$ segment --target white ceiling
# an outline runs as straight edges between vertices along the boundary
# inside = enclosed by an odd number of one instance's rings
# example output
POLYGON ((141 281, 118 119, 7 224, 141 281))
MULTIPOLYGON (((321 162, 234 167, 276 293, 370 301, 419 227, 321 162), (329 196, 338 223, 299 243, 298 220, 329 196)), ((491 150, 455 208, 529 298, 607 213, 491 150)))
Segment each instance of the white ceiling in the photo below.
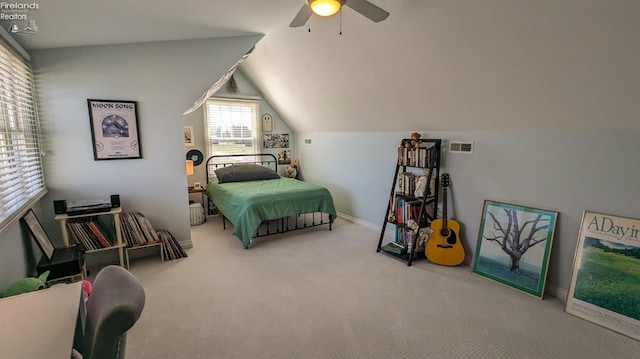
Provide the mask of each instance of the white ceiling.
POLYGON ((543 0, 506 1, 502 0, 371 0, 392 14, 386 21, 374 23, 346 7, 340 16, 325 19, 311 18, 310 27, 289 28, 288 25, 303 4, 303 0, 42 0, 38 9, 29 11, 29 19, 35 19, 38 30, 35 35, 15 37, 27 50, 47 48, 265 34, 241 69, 289 124, 297 131, 401 131, 575 128, 628 128, 631 121, 638 122, 640 81, 635 62, 639 58, 640 8, 635 1, 616 0, 599 2, 543 0), (343 35, 339 35, 341 19, 343 35))

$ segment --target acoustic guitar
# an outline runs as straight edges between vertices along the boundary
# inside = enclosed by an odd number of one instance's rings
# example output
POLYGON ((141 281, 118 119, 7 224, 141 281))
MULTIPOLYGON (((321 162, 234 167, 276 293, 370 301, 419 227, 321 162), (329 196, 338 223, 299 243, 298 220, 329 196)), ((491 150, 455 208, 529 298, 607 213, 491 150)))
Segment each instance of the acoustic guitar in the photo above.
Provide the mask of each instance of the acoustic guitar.
POLYGON ((425 248, 425 254, 428 260, 436 264, 452 266, 458 265, 462 263, 465 257, 464 249, 459 238, 459 231, 460 227, 458 223, 454 220, 447 219, 447 188, 450 183, 450 179, 449 174, 443 173, 441 177, 441 185, 443 188, 443 214, 442 218, 435 219, 431 224, 432 233, 425 248))

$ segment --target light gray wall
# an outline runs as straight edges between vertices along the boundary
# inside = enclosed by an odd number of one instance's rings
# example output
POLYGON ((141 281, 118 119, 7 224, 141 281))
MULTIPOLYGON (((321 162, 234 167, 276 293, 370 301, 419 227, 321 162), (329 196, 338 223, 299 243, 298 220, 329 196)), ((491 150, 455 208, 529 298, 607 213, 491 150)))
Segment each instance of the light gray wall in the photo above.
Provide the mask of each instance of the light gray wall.
MULTIPOLYGON (((27 229, 23 228, 20 224, 19 219, 0 232, 0 295, 10 285, 16 281, 25 277, 35 275, 35 267, 37 262, 40 258, 41 253, 36 244, 29 234, 27 229)), ((42 217, 40 204, 36 203, 32 208, 38 218, 42 217)))
MULTIPOLYGON (((237 93, 230 93, 226 83, 214 96, 218 95, 226 97, 260 97, 260 114, 269 113, 274 118, 274 131, 269 133, 290 134, 290 149, 295 157, 295 135, 289 126, 275 110, 268 101, 263 98, 261 94, 239 69, 233 74, 237 85, 237 93)), ((189 186, 192 186, 194 182, 206 183, 205 163, 207 154, 205 148, 205 134, 203 118, 204 115, 202 107, 184 116, 184 126, 194 126, 195 138, 195 147, 185 147, 185 154, 192 149, 197 149, 201 151, 205 157, 203 163, 199 166, 194 166, 194 175, 188 177, 189 186)), ((262 140, 261 139, 259 151, 276 155, 278 151, 277 149, 264 149, 262 140)), ((190 199, 200 201, 199 195, 193 193, 190 199)), ((279 166, 279 173, 284 176, 284 166, 279 166)), ((261 120, 257 125, 261 126, 261 120)))
MULTIPOLYGON (((640 161, 636 158, 640 152, 640 130, 566 131, 551 131, 460 132, 422 132, 426 138, 474 141, 474 154, 454 154, 443 152, 442 169, 451 174, 451 186, 449 190, 449 215, 461 224, 461 236, 468 257, 474 257, 484 199, 488 199, 560 212, 558 220, 547 280, 547 289, 563 298, 568 288, 580 221, 583 211, 587 210, 640 219, 640 161)), ((394 132, 322 133, 297 133, 301 172, 306 180, 327 186, 333 194, 338 212, 375 230, 370 233, 371 250, 375 248, 383 221, 396 163, 396 150, 401 139, 407 137, 408 133, 394 132), (304 139, 312 139, 312 145, 304 145, 304 139)))
MULTIPOLYGON (((186 247, 191 246, 186 175, 184 162, 183 113, 244 54, 260 40, 261 35, 243 37, 161 42, 121 45, 53 49, 32 51, 31 55, 35 74, 37 96, 43 136, 45 182, 49 192, 41 202, 42 210, 40 218, 45 228, 55 242, 61 244, 61 230, 54 218, 52 201, 58 199, 76 200, 107 197, 111 194, 120 194, 123 210, 143 212, 157 229, 167 229, 186 247), (87 106, 88 98, 138 101, 139 126, 143 159, 94 161, 87 106)), ((8 229, 0 238, 3 259, 13 256, 24 260, 1 261, 0 268, 3 273, 18 273, 18 278, 27 274, 25 267, 29 267, 20 248, 19 227, 8 229)), ((11 281, 3 276, 0 280, 0 288, 6 287, 11 281)))

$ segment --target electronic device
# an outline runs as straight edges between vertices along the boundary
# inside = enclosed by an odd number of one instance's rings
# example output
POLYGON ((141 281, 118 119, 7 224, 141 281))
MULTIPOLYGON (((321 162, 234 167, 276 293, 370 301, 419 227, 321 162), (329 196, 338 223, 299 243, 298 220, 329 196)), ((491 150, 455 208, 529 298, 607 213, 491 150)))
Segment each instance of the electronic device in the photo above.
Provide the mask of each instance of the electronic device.
POLYGON ((54 213, 57 214, 65 214, 67 211, 67 202, 64 200, 55 200, 53 201, 54 209, 54 213))
POLYGON ((110 200, 111 198, 111 204, 112 208, 116 208, 120 207, 120 198, 118 194, 114 194, 116 195, 111 195, 110 200))
POLYGON ((118 194, 109 196, 111 197, 107 199, 96 199, 73 201, 54 201, 54 210, 56 214, 64 209, 64 213, 68 215, 76 215, 96 213, 107 212, 114 208, 120 207, 120 198, 118 194))

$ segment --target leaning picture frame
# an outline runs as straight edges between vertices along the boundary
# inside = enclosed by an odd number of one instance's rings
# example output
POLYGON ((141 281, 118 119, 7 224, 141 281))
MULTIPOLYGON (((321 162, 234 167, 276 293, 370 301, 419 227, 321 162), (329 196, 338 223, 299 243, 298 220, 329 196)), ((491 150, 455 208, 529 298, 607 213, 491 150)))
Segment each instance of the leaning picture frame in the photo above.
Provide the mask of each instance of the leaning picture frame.
POLYGON ((32 209, 29 209, 24 215, 21 219, 26 223, 30 233, 35 239, 38 246, 42 251, 46 257, 50 260, 52 259, 55 248, 35 214, 32 209))
POLYGON ((565 305, 566 312, 640 341, 640 269, 640 219, 635 219, 588 211, 584 210, 578 237, 570 284, 565 305))
POLYGON ((137 101, 131 101, 107 100, 87 99, 88 105, 93 146, 94 160, 134 159, 142 158, 142 153, 140 143, 140 135, 138 122, 137 101))
POLYGON ((473 267, 473 272, 539 298, 543 298, 549 260, 558 214, 558 212, 487 200, 485 200, 482 215, 473 267))

